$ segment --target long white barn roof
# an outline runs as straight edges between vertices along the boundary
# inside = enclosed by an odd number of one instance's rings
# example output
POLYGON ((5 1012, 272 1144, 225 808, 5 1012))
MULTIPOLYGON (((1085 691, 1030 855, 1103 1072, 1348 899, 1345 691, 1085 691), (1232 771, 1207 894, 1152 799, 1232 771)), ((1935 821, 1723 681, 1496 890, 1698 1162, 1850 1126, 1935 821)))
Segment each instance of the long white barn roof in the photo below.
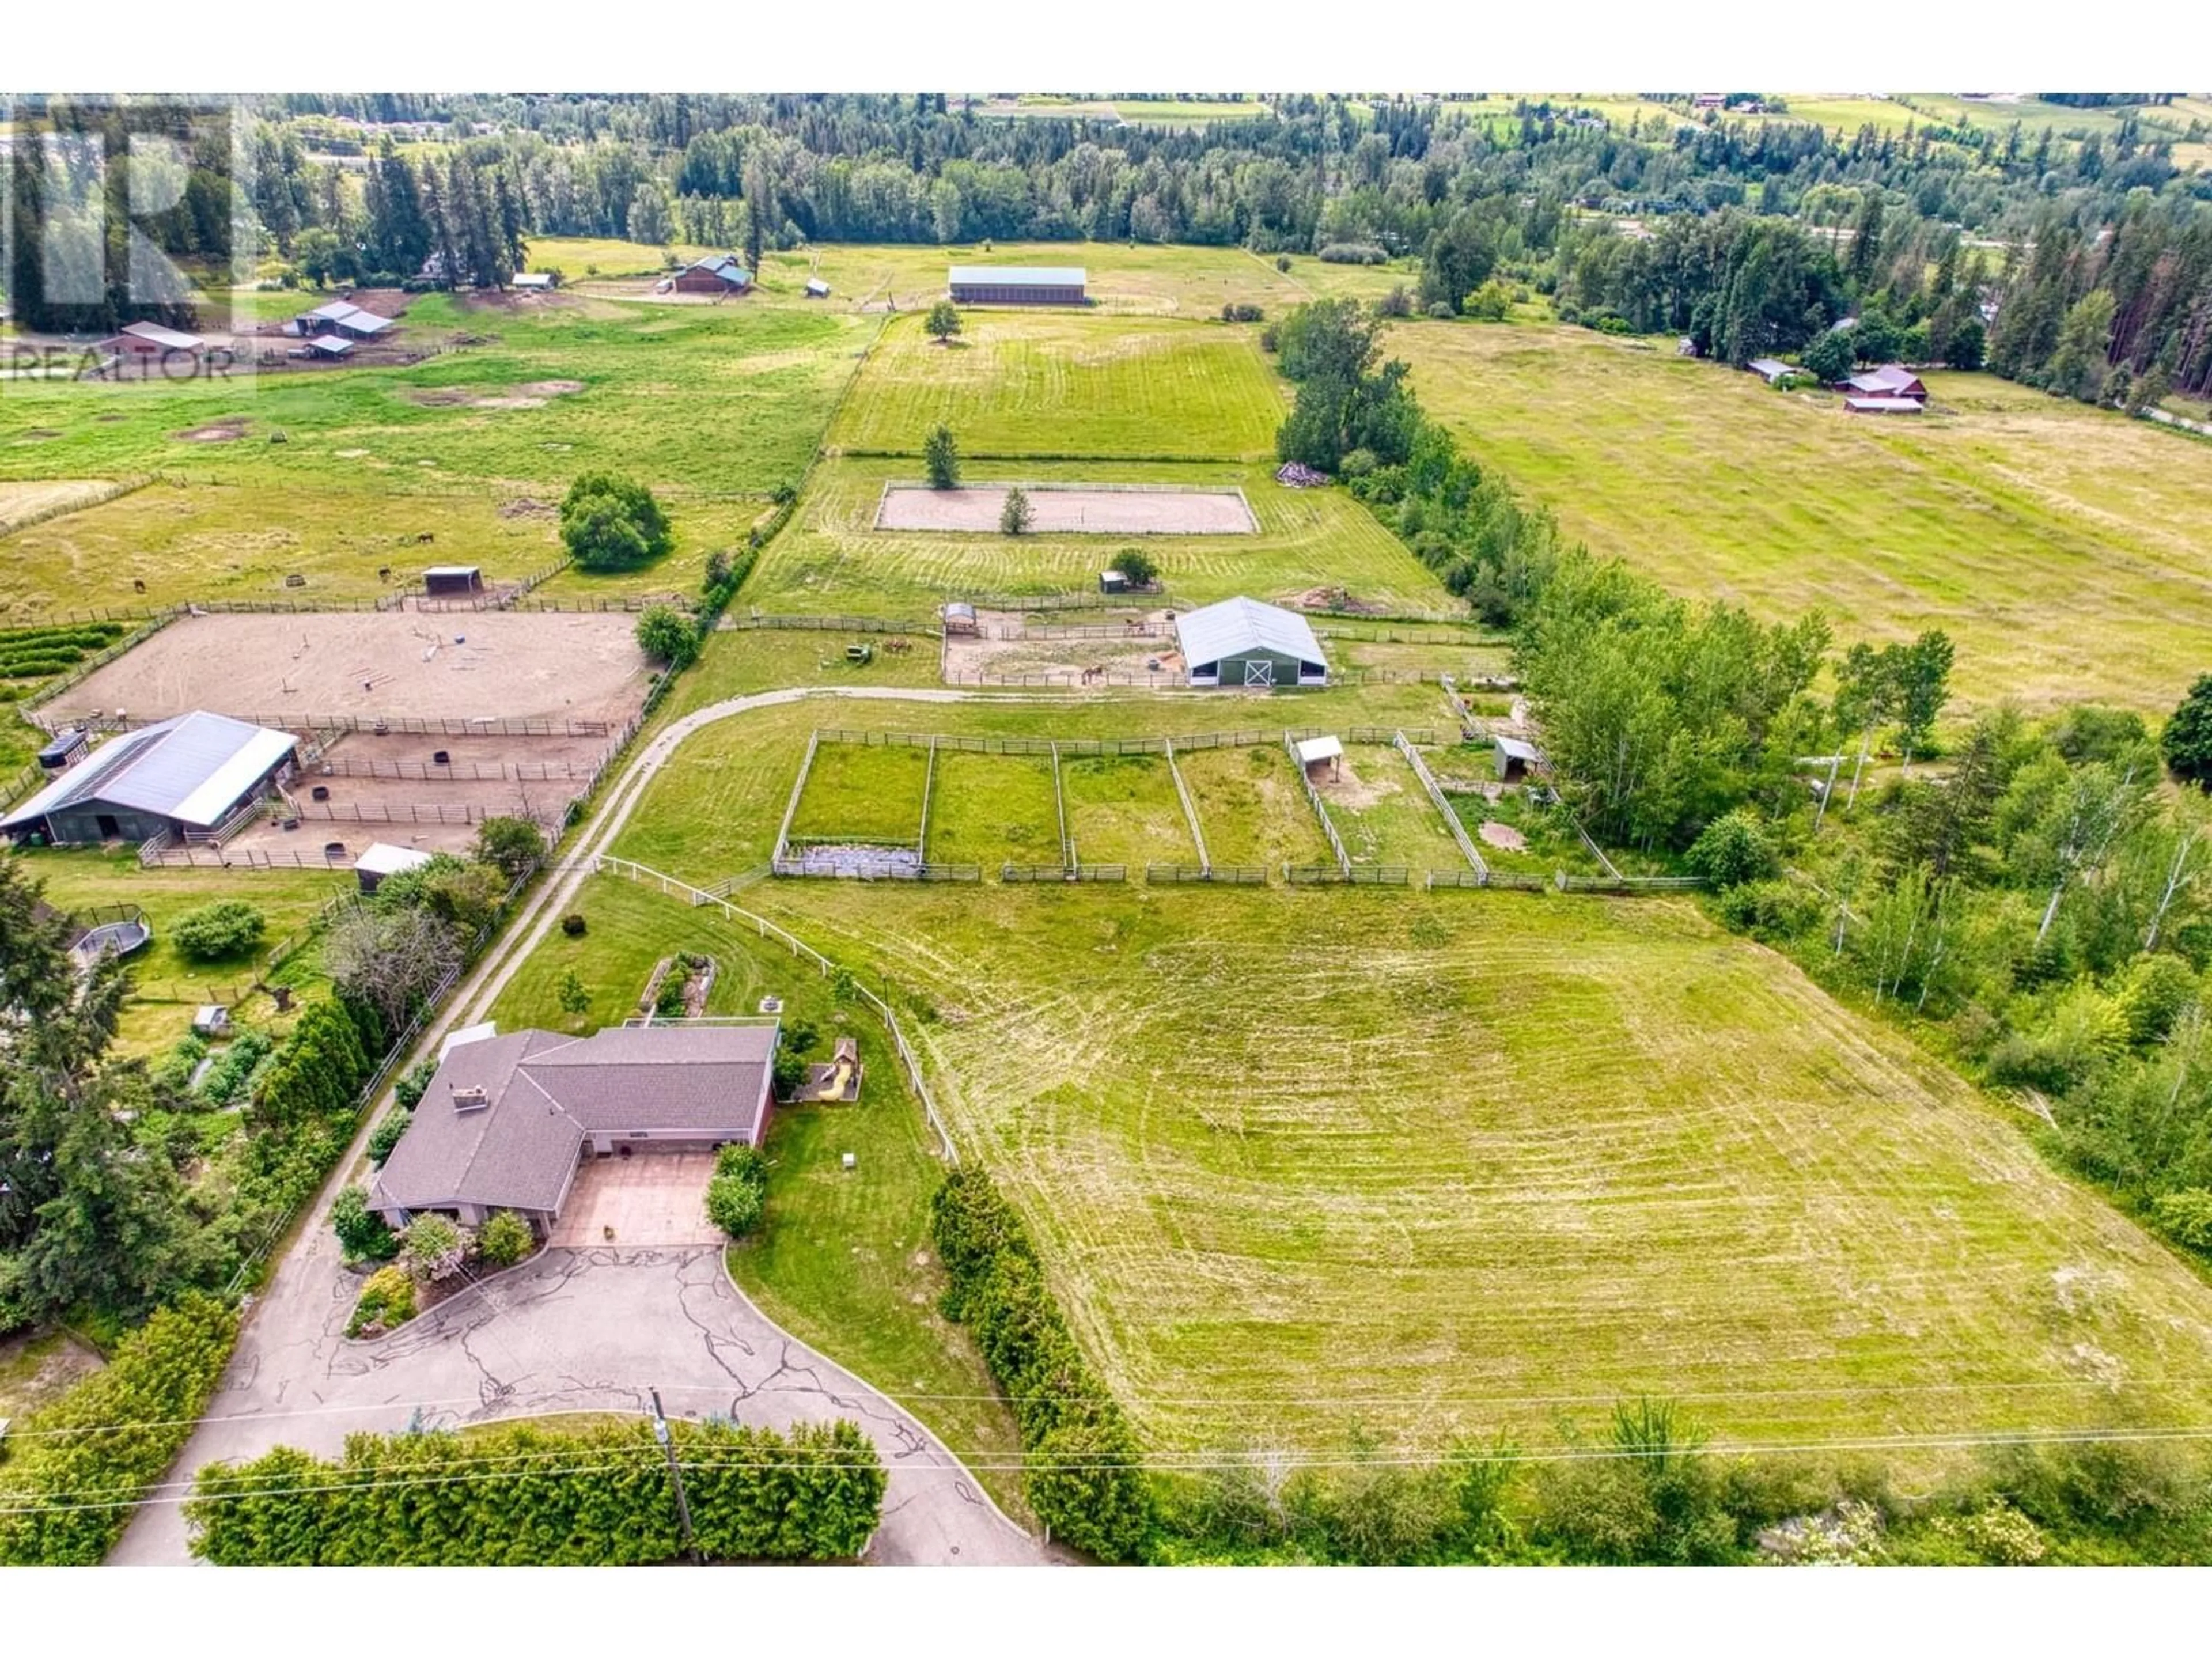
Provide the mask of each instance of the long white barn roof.
POLYGON ((953 285, 1083 287, 1086 282, 1085 268, 969 266, 951 266, 948 281, 953 285))
POLYGON ((201 827, 213 826, 256 782, 290 755, 295 742, 290 735, 212 713, 195 712, 112 738, 0 822, 0 829, 31 823, 55 811, 94 799, 201 827))
POLYGON ((1245 597, 1236 597, 1178 616, 1176 625, 1183 658, 1190 665, 1206 664, 1255 649, 1272 651, 1316 665, 1327 665, 1322 648, 1307 620, 1297 613, 1245 597))

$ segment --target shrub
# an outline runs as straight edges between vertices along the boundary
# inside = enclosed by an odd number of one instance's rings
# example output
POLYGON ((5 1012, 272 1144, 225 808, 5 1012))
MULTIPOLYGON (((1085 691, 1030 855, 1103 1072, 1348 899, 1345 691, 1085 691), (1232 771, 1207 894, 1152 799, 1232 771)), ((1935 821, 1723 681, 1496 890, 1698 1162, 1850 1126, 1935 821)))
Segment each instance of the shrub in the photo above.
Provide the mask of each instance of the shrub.
POLYGON ((251 949, 265 930, 265 918, 257 908, 243 901, 226 900, 200 907, 177 919, 171 927, 171 936, 179 951, 190 960, 203 962, 218 961, 239 956, 251 949))
POLYGON ((2178 1243, 2192 1249, 2212 1252, 2212 1189, 2193 1188, 2162 1194, 2152 1201, 2152 1217, 2159 1230, 2178 1243))
POLYGON ((1232 323, 1255 323, 1262 320, 1264 313, 1261 307, 1247 302, 1228 302, 1224 304, 1221 313, 1222 321, 1232 323))
POLYGON ((562 541, 580 568, 589 571, 619 571, 633 569, 662 557, 672 546, 672 533, 666 516, 649 489, 635 480, 597 471, 579 476, 565 495, 560 511, 562 541))
POLYGON ((1960 1546, 1976 1559, 1989 1565, 2003 1566, 2035 1565, 2047 1553, 2047 1543, 2037 1523, 1999 1498, 1992 1498, 1980 1509, 1960 1516, 1942 1516, 1930 1522, 1930 1529, 1939 1536, 1960 1546))
POLYGON ((1275 267, 1279 272, 1287 274, 1292 269, 1292 261, 1287 254, 1279 254, 1274 262, 1275 267))
POLYGON ((1456 314, 1448 301, 1437 301, 1428 307, 1426 314, 1432 319, 1449 320, 1456 314))
POLYGON ((450 1277, 463 1267, 472 1243, 467 1231, 453 1221, 434 1213, 418 1216, 400 1235, 404 1256, 410 1268, 418 1277, 434 1283, 450 1277))
POLYGON ((572 938, 582 937, 586 933, 587 927, 586 919, 581 914, 571 913, 563 917, 560 926, 564 935, 572 938))
POLYGON ((374 1166, 380 1168, 386 1163, 412 1121, 405 1111, 394 1111, 388 1114, 380 1121, 367 1143, 367 1152, 374 1166))
POLYGON ((1413 296, 1406 286, 1401 283, 1395 286, 1374 302, 1374 309, 1378 318, 1401 319, 1412 317, 1414 308, 1413 296))
POLYGON ((1033 510, 1026 493, 1018 486, 1008 490, 1002 507, 999 526, 1001 533, 1010 536, 1021 536, 1030 529, 1033 520, 1033 510))
POLYGON ((156 1313, 118 1346, 106 1367, 84 1379, 21 1425, 0 1474, 0 1565, 92 1565, 102 1560, 132 1516, 130 1504, 164 1475, 207 1406, 228 1359, 238 1328, 235 1311, 212 1298, 194 1295, 156 1313), (111 1495, 111 1501, 86 1504, 88 1492, 111 1495))
POLYGON ((415 1282, 404 1268, 393 1265, 380 1269, 367 1279, 347 1326, 347 1336, 356 1338, 379 1335, 410 1321, 416 1311, 415 1282))
POLYGON ((343 1188, 332 1203, 333 1227, 347 1260, 389 1261, 399 1252, 399 1240, 383 1219, 369 1208, 367 1191, 357 1184, 343 1188))
POLYGON ((488 1218, 477 1235, 478 1255, 486 1266, 495 1269, 513 1266, 531 1254, 536 1241, 528 1223, 512 1210, 499 1210, 488 1218))
POLYGON ((1348 452, 1340 463, 1340 475, 1347 479, 1362 478, 1376 471, 1379 465, 1378 458, 1371 449, 1361 447, 1348 452))
POLYGON ((1151 588, 1159 580, 1159 567, 1151 555, 1136 547, 1125 547, 1115 553, 1109 568, 1122 574, 1132 586, 1139 588, 1151 588))
POLYGON ((1465 298, 1462 314, 1477 320, 1498 322, 1505 320, 1510 315, 1513 301, 1512 293, 1503 282, 1493 277, 1465 298))
MULTIPOLYGON (((195 1554, 222 1565, 646 1565, 675 1561, 683 1551, 667 1464, 647 1424, 632 1421, 571 1431, 518 1423, 465 1438, 445 1433, 349 1436, 342 1460, 326 1462, 282 1447, 246 1465, 210 1464, 201 1474, 186 1509, 195 1554), (386 1494, 402 1485, 434 1493, 434 1503, 393 1504, 386 1494)), ((879 1525, 886 1478, 874 1445, 853 1422, 842 1420, 781 1432, 719 1422, 671 1424, 697 1547, 711 1560, 847 1560, 857 1556, 879 1525)))
POLYGON ((1370 243, 1340 242, 1326 245, 1319 252, 1318 258, 1324 263, 1379 265, 1388 262, 1389 254, 1382 246, 1370 243))
POLYGON ((1778 860, 1771 841, 1755 816, 1743 809, 1736 809, 1711 822, 1684 855, 1689 872, 1718 888, 1726 889, 1771 876, 1778 866, 1778 860))
POLYGON ((507 815, 486 818, 479 828, 471 848, 472 857, 499 870, 511 883, 520 878, 545 856, 545 835, 532 819, 507 815))
POLYGON ((709 1183, 705 1203, 709 1219, 732 1239, 741 1239, 757 1230, 764 1212, 768 1173, 767 1161, 758 1148, 738 1142, 722 1147, 717 1156, 715 1174, 709 1183))
POLYGON ((434 1057, 425 1057, 406 1070, 394 1083, 394 1098, 401 1107, 411 1112, 421 1101, 434 1075, 437 1063, 434 1057))
POLYGON ((691 618, 674 606, 664 604, 649 606, 641 614, 635 629, 636 642, 647 658, 673 672, 686 668, 696 659, 700 647, 699 633, 691 618))

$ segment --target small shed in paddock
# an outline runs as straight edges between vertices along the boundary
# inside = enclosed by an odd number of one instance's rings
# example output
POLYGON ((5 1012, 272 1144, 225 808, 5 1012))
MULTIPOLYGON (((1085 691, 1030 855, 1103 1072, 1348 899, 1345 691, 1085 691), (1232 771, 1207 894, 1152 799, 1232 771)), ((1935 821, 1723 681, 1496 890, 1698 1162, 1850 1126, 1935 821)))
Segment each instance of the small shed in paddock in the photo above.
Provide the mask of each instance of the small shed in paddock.
POLYGON ((1343 751, 1341 741, 1333 734, 1295 742, 1293 747, 1298 763, 1309 779, 1316 781, 1339 775, 1343 751))
POLYGON ((430 567, 424 572, 424 593, 428 598, 465 597, 480 593, 485 590, 479 566, 471 565, 441 565, 430 567))
POLYGON ((1534 745, 1522 739, 1498 734, 1493 738, 1494 756, 1497 775, 1500 781, 1509 782, 1522 781, 1542 765, 1540 752, 1534 745))

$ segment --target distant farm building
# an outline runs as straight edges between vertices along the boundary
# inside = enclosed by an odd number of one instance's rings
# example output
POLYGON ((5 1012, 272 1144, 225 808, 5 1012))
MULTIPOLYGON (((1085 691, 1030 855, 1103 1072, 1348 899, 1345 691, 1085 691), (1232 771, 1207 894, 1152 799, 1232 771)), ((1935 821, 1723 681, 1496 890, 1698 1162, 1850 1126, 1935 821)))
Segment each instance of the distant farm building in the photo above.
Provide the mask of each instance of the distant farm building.
POLYGON ((1925 405, 1920 399, 1902 396, 1850 396, 1844 400, 1846 412, 1853 414, 1880 415, 1919 415, 1925 412, 1925 405))
POLYGON ((364 895, 374 894, 386 878, 428 865, 434 855, 420 849, 377 842, 365 849, 356 860, 354 866, 359 888, 364 895))
POLYGON ((1280 686, 1321 687, 1328 683, 1327 659, 1306 618, 1294 611, 1240 596, 1180 615, 1175 623, 1188 684, 1194 686, 1267 689, 1280 686))
POLYGON ((980 632, 975 607, 971 603, 955 601, 945 604, 942 608, 941 617, 945 632, 948 635, 975 635, 980 632))
POLYGON ((207 343, 198 337, 145 321, 126 325, 114 336, 101 343, 101 349, 116 355, 142 359, 179 354, 196 355, 205 349, 207 343))
POLYGON ((479 566, 471 565, 441 565, 430 567, 424 571, 424 592, 426 597, 465 597, 480 593, 485 589, 479 566))
POLYGON ((1532 744, 1520 738, 1500 735, 1493 738, 1494 757, 1497 775, 1500 781, 1510 782, 1522 781, 1542 764, 1540 752, 1532 744))
POLYGON ((805 296, 809 299, 827 299, 831 292, 829 283, 818 278, 810 278, 805 285, 805 296))
POLYGON ((349 302, 337 299, 302 314, 294 320, 295 331, 310 338, 332 336, 349 341, 373 340, 382 337, 396 326, 392 320, 367 311, 349 302))
POLYGON ((1086 273, 1083 268, 967 266, 953 266, 949 271, 950 296, 957 302, 983 305, 1087 305, 1086 273))
POLYGON ((1923 402, 1929 395, 1921 380, 1911 371, 1895 363, 1856 374, 1837 384, 1837 390, 1873 398, 1905 398, 1923 402))
POLYGON ((0 833, 19 842, 37 838, 61 846, 116 840, 142 842, 166 834, 188 840, 204 839, 252 808, 295 763, 293 736, 208 712, 194 712, 113 737, 0 820, 0 833))
POLYGON ((1770 386, 1777 385, 1784 379, 1796 372, 1791 366, 1772 358, 1754 359, 1746 365, 1748 370, 1759 375, 1770 386))
POLYGON ((308 339, 301 349, 305 356, 328 361, 340 361, 350 356, 356 349, 356 342, 334 334, 322 334, 308 339))
POLYGON ((745 293, 753 284, 753 276, 733 254, 720 254, 701 258, 681 270, 672 282, 675 292, 717 295, 745 293))
POLYGON ((517 290, 527 292, 535 291, 541 292, 553 290, 557 285, 557 279, 552 273, 537 272, 533 273, 518 273, 511 280, 511 286, 517 290))

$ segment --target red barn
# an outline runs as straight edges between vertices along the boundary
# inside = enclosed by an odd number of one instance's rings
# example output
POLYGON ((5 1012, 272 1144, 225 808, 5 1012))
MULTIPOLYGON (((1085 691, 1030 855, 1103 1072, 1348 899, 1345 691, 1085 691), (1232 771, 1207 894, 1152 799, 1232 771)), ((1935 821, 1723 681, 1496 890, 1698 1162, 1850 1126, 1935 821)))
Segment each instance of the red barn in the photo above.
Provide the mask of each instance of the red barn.
POLYGON ((699 259, 678 274, 672 282, 676 292, 720 295, 746 293, 752 285, 753 276, 732 254, 724 254, 699 259))

